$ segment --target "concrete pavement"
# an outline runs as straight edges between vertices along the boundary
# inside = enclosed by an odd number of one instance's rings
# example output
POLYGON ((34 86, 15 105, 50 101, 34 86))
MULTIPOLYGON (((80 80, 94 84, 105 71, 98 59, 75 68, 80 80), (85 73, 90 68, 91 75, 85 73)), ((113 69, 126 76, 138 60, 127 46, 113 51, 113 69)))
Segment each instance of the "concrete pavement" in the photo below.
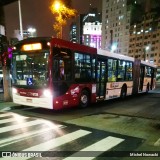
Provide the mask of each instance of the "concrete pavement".
POLYGON ((12 102, 8 102, 0 101, 0 111, 3 111, 9 109, 11 107, 18 106, 18 105, 12 102))
POLYGON ((6 111, 8 107, 8 109, 11 107, 17 106, 18 105, 12 102, 14 101, 6 102, 4 100, 4 99, 3 95, 4 97, 3 92, 4 91, 0 90, 0 111, 3 111, 5 109, 6 111))

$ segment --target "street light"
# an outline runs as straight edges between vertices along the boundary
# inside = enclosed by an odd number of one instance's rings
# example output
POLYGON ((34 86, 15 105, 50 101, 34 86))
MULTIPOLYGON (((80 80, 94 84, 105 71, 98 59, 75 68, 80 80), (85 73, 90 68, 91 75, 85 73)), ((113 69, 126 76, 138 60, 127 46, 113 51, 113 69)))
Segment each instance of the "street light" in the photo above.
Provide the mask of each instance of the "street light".
POLYGON ((117 48, 117 46, 114 42, 111 47, 111 52, 114 52, 117 48))
POLYGON ((55 22, 53 26, 55 31, 57 31, 57 37, 62 38, 62 27, 66 25, 67 24, 67 20, 76 16, 77 11, 75 9, 71 9, 68 5, 68 7, 64 4, 66 4, 65 0, 63 4, 60 0, 58 0, 56 1, 54 1, 54 2, 51 6, 50 8, 52 13, 56 15, 55 20, 55 22))
POLYGON ((54 5, 55 10, 56 10, 58 13, 61 5, 59 1, 56 1, 54 5))
POLYGON ((36 30, 35 28, 28 28, 28 32, 30 33, 30 37, 34 37, 34 32, 35 34, 36 30))
POLYGON ((146 59, 146 52, 151 48, 148 46, 147 45, 144 49, 144 62, 146 59))
POLYGON ((59 19, 58 17, 60 23, 58 24, 60 25, 59 27, 60 29, 59 30, 59 34, 58 32, 57 37, 61 38, 62 40, 62 24, 61 24, 63 20, 62 19, 62 12, 64 11, 65 7, 60 1, 55 1, 55 3, 51 6, 51 10, 59 14, 58 15, 59 19))

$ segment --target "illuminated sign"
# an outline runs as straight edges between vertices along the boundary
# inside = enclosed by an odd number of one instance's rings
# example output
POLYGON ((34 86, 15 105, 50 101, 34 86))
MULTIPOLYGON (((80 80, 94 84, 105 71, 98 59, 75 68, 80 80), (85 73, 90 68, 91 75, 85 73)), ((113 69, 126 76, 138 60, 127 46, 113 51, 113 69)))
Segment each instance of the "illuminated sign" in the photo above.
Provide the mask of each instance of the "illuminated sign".
POLYGON ((42 44, 40 43, 36 43, 32 44, 26 44, 22 46, 22 50, 25 51, 39 50, 43 49, 42 48, 42 44))

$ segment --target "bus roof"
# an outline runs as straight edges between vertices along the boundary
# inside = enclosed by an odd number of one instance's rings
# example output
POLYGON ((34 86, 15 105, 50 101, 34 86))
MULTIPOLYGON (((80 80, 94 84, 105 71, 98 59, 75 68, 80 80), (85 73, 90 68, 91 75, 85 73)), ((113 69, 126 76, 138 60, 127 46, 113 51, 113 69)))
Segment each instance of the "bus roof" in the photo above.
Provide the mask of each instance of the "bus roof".
POLYGON ((50 42, 51 41, 51 37, 30 37, 32 38, 27 38, 23 40, 17 42, 15 45, 17 49, 21 49, 19 48, 24 44, 34 43, 39 42, 50 42))
POLYGON ((74 43, 64 40, 56 38, 52 38, 51 42, 51 46, 59 46, 71 49, 75 51, 85 52, 86 53, 97 54, 97 49, 92 47, 87 46, 75 43, 74 43))
POLYGON ((157 66, 148 62, 141 60, 141 64, 149 66, 155 68, 157 68, 157 66))
POLYGON ((51 37, 32 37, 28 38, 18 41, 15 45, 19 44, 30 43, 42 41, 50 41, 51 39, 51 37))
POLYGON ((112 53, 106 50, 104 50, 98 49, 97 51, 98 55, 101 55, 113 58, 124 60, 132 61, 133 63, 134 59, 135 58, 127 56, 120 54, 112 53))

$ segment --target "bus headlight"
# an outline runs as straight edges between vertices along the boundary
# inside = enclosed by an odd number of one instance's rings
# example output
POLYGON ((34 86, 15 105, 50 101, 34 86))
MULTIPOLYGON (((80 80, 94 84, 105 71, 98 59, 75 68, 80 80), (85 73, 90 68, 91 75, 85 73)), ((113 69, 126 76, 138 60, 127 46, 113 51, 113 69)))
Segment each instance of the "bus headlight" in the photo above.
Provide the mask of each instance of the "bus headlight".
POLYGON ((17 89, 16 88, 12 88, 12 93, 16 94, 17 93, 17 89))
POLYGON ((43 91, 43 95, 46 97, 51 97, 52 95, 51 91, 47 89, 43 91))

